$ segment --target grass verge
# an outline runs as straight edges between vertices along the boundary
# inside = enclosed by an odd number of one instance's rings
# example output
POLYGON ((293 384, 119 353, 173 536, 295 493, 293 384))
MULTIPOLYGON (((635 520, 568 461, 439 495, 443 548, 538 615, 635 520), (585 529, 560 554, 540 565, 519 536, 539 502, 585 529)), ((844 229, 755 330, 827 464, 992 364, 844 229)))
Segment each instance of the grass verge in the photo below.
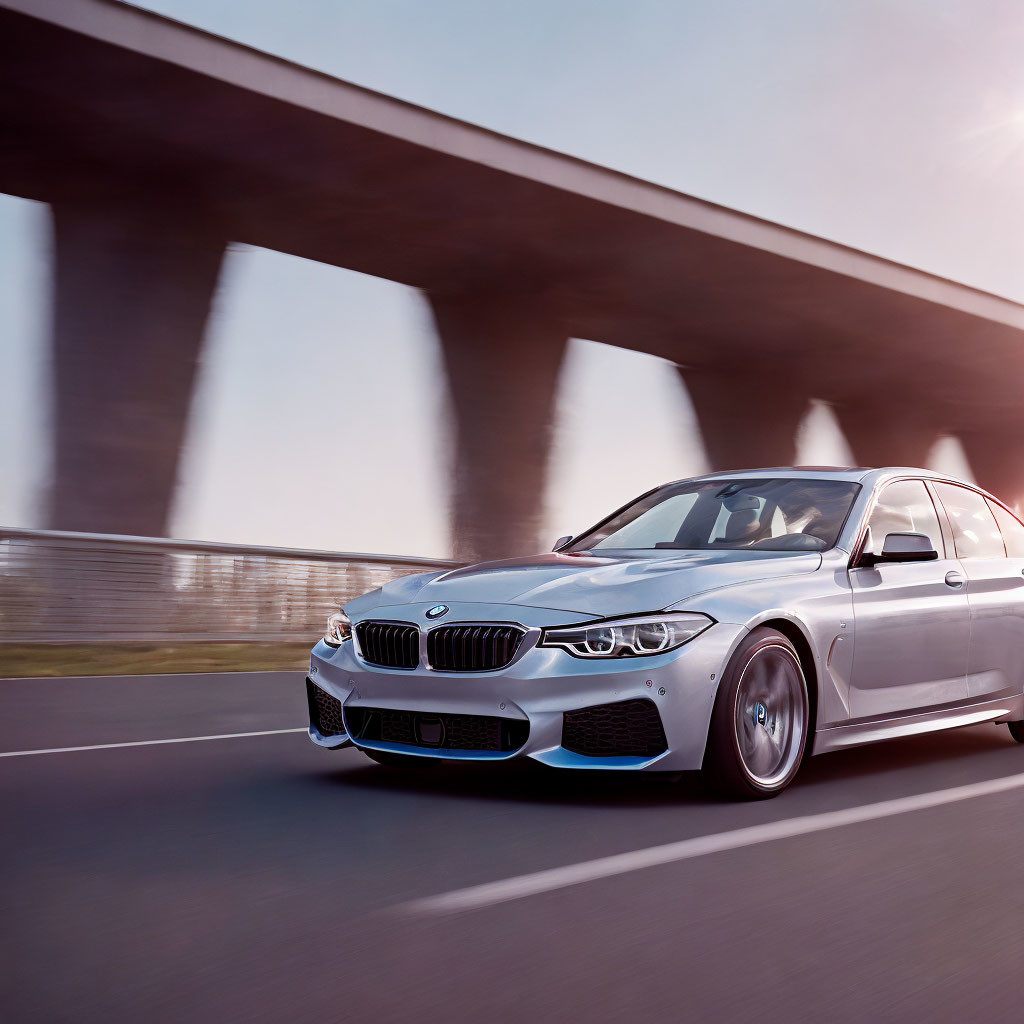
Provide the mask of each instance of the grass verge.
POLYGON ((224 672, 243 671, 301 670, 307 667, 313 641, 283 642, 247 642, 160 644, 129 643, 117 644, 28 644, 0 643, 0 678, 100 675, 224 672))

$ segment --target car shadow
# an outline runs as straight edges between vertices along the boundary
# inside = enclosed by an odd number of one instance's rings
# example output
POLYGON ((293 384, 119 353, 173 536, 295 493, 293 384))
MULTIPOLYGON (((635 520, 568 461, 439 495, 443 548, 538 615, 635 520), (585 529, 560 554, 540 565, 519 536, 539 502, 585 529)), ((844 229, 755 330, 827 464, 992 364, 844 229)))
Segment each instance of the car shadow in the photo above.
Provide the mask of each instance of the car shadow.
POLYGON ((671 806, 683 801, 698 804, 719 802, 702 787, 698 772, 676 775, 611 771, 571 771, 549 768, 532 761, 515 761, 501 764, 432 762, 396 767, 373 764, 312 776, 325 785, 428 796, 553 805, 626 807, 671 806))
MULTIPOLYGON (((889 774, 933 767, 941 770, 941 785, 957 784, 970 779, 957 777, 969 772, 972 778, 1024 771, 1024 747, 1012 740, 1006 725, 983 724, 929 733, 842 750, 806 760, 796 783, 803 788, 861 778, 882 777, 889 774)), ((873 799, 884 799, 888 794, 881 790, 873 799)))
MULTIPOLYGON (((447 798, 588 807, 663 807, 685 805, 711 806, 732 803, 706 789, 698 772, 684 772, 677 775, 612 771, 574 771, 554 769, 528 760, 497 764, 425 762, 404 766, 379 765, 368 763, 338 771, 312 774, 311 779, 326 786, 447 798)), ((922 769, 941 768, 932 789, 1024 770, 1024 749, 1010 739, 1008 732, 984 725, 872 744, 807 759, 790 791, 795 795, 844 782, 873 779, 883 783, 895 775, 917 773, 922 769)), ((893 794, 886 784, 866 795, 865 802, 884 799, 893 794)))

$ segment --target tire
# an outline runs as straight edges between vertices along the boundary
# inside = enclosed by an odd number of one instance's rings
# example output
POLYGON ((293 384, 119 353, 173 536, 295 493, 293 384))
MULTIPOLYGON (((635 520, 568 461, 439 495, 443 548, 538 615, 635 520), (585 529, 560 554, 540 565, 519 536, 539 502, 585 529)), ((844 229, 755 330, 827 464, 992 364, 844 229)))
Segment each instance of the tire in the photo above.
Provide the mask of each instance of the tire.
POLYGON ((702 772, 706 782, 715 790, 731 798, 760 799, 772 797, 783 791, 795 778, 803 758, 809 731, 809 698, 806 680, 796 651, 786 636, 771 628, 759 627, 752 630, 735 651, 724 672, 713 709, 702 772))
POLYGON ((1019 743, 1024 743, 1024 721, 1012 721, 1008 723, 1010 733, 1014 740, 1019 743))

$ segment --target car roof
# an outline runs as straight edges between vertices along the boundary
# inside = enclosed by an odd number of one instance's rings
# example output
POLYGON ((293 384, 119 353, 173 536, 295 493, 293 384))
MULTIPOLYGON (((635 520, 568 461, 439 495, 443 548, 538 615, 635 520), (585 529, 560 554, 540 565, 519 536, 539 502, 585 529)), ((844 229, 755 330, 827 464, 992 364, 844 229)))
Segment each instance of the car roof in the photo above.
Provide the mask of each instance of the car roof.
POLYGON ((850 481, 873 487, 878 483, 888 479, 908 476, 921 477, 965 485, 980 490, 984 490, 968 482, 949 475, 918 467, 900 467, 896 466, 875 468, 862 467, 806 466, 785 466, 722 471, 670 482, 667 486, 690 481, 743 478, 748 479, 790 477, 797 479, 830 479, 850 481))

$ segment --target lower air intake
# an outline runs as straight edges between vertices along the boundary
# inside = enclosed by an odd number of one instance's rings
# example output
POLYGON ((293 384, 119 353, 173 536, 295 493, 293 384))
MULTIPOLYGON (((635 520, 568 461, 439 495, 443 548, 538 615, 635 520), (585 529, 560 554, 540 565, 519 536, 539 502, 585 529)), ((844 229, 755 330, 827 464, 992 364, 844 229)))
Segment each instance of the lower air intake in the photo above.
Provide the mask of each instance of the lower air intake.
POLYGON ((590 707, 563 713, 562 747, 573 752, 592 757, 632 756, 655 756, 667 750, 667 743, 659 713, 653 701, 643 698, 590 707))
POLYGON ((510 752, 524 746, 529 734, 528 721, 500 717, 417 712, 359 707, 350 708, 345 711, 351 735, 356 741, 396 743, 411 746, 453 750, 510 752))
POLYGON ((322 736, 333 736, 345 733, 341 701, 318 687, 307 677, 306 685, 310 722, 322 736))

